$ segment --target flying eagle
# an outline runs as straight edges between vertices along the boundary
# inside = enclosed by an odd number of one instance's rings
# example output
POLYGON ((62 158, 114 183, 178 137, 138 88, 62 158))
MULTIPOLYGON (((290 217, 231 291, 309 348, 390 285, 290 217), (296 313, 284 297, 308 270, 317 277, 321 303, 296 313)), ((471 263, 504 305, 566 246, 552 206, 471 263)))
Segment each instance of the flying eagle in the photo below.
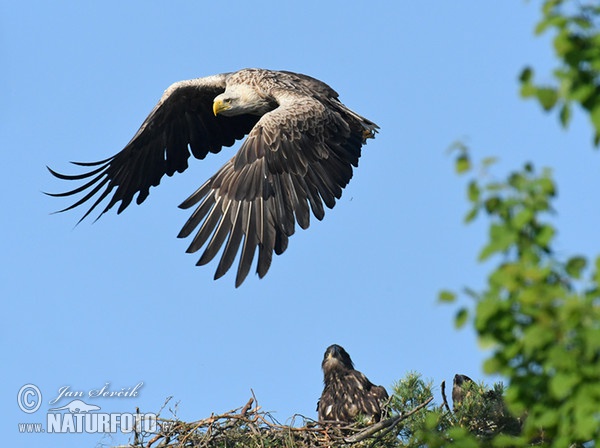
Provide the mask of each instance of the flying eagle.
POLYGON ((72 209, 88 201, 93 203, 80 220, 84 219, 107 197, 108 201, 98 218, 120 201, 117 213, 121 213, 135 198, 138 205, 148 198, 150 187, 159 185, 164 175, 170 176, 187 168, 190 155, 202 159, 247 136, 236 154, 178 207, 185 209, 196 208, 177 236, 184 239, 197 230, 186 252, 193 253, 205 247, 196 265, 206 265, 224 247, 214 278, 220 278, 230 269, 241 246, 236 279, 236 288, 246 279, 258 248, 257 273, 261 279, 268 272, 274 252, 279 255, 285 251, 297 223, 303 229, 309 228, 310 212, 320 221, 324 216, 324 205, 332 209, 353 175, 353 167, 357 167, 362 145, 378 131, 376 124, 352 111, 339 101, 337 93, 325 83, 303 74, 259 69, 245 69, 238 71, 178 82, 169 87, 128 144, 115 156, 93 163, 72 162, 90 170, 81 174, 65 175, 48 168, 55 177, 65 180, 84 181, 83 185, 66 192, 49 194, 58 198, 82 193, 83 197, 60 212, 72 209))
POLYGON ((317 405, 318 417, 319 421, 325 423, 331 422, 348 423, 353 423, 360 414, 374 422, 379 421, 382 415, 382 406, 384 401, 388 399, 388 395, 384 387, 373 385, 363 373, 354 369, 354 365, 349 355, 342 346, 334 344, 326 349, 322 363, 322 367, 324 375, 324 389, 317 405))

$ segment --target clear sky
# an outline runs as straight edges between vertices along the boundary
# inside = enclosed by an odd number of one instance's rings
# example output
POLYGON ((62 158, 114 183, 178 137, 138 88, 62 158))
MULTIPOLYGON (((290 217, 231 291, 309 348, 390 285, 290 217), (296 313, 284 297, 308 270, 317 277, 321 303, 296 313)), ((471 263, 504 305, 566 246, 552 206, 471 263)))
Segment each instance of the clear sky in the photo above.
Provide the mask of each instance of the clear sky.
POLYGON ((108 1, 99 2, 15 1, 0 4, 0 52, 3 63, 0 132, 3 147, 1 296, 3 321, 0 331, 4 374, 0 389, 3 406, 5 445, 82 447, 127 442, 127 436, 18 434, 17 422, 42 422, 61 386, 83 392, 108 386, 117 391, 144 382, 136 398, 86 399, 110 412, 157 411, 169 395, 182 420, 194 420, 244 405, 253 390, 263 407, 284 423, 296 412, 316 419, 315 406, 322 389, 321 358, 326 347, 335 342, 345 347, 357 365, 373 382, 389 387, 409 371, 417 371, 437 385, 459 372, 487 382, 480 365, 485 356, 470 330, 453 329, 454 306, 436 304, 438 290, 481 286, 491 265, 478 265, 475 258, 486 237, 483 222, 467 227, 461 222, 466 211, 465 180, 456 176, 447 149, 458 138, 468 143, 476 157, 498 155, 497 177, 531 159, 537 166, 552 166, 559 185, 557 216, 559 254, 592 253, 597 249, 599 153, 591 150, 591 132, 585 118, 577 113, 570 131, 560 130, 555 117, 545 115, 535 103, 519 99, 517 76, 526 64, 534 65, 546 81, 553 62, 549 37, 535 38, 532 31, 538 15, 538 2, 431 1, 427 2, 223 1, 108 1), (305 231, 298 230, 263 280, 251 274, 241 288, 234 289, 235 271, 213 282, 216 263, 195 268, 199 254, 185 254, 189 242, 175 237, 190 213, 176 207, 232 155, 231 148, 202 162, 194 160, 186 173, 162 181, 142 206, 131 206, 119 217, 112 211, 95 223, 86 221, 75 227, 84 209, 51 216, 70 202, 45 196, 42 191, 60 192, 72 186, 51 177, 45 165, 63 172, 77 172, 67 161, 94 161, 113 155, 127 143, 168 85, 176 81, 248 67, 296 70, 321 79, 338 91, 343 103, 380 125, 381 133, 365 147, 356 174, 335 208, 305 231), (30 382, 40 388, 43 398, 39 412, 29 415, 20 411, 16 399, 20 387, 30 382))

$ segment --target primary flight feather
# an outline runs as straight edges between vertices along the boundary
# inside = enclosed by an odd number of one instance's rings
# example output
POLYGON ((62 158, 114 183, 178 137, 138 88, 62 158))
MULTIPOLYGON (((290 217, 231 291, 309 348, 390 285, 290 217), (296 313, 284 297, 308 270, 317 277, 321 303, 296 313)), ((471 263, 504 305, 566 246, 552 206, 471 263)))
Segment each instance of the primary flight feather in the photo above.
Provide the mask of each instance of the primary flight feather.
POLYGON ((245 280, 258 249, 257 274, 262 278, 269 269, 273 253, 284 253, 296 223, 305 230, 310 224, 310 211, 320 221, 324 215, 324 205, 332 209, 357 167, 362 145, 377 132, 378 125, 352 111, 340 102, 337 93, 325 83, 308 76, 290 72, 259 69, 244 70, 178 82, 169 87, 129 143, 113 157, 93 163, 72 162, 91 169, 83 174, 65 175, 48 168, 58 179, 83 181, 82 185, 70 191, 49 195, 60 197, 81 193, 82 197, 62 212, 88 202, 92 204, 80 220, 85 218, 105 200, 100 216, 119 202, 117 213, 121 213, 135 198, 138 205, 146 199, 152 186, 157 186, 164 175, 170 176, 187 168, 190 153, 200 159, 247 136, 237 153, 220 169, 179 206, 185 209, 197 206, 177 236, 184 238, 196 231, 187 252, 195 252, 205 247, 197 265, 209 263, 224 248, 215 274, 215 280, 229 271, 241 247, 236 278, 236 288, 245 280))

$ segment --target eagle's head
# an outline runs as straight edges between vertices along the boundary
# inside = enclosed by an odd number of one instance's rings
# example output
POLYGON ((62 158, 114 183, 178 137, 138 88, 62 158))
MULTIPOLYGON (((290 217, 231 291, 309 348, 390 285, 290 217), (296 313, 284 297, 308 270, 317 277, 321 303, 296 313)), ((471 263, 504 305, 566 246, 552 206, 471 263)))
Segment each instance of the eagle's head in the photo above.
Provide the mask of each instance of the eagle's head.
POLYGON ((273 109, 273 103, 260 94, 257 90, 250 86, 243 84, 236 84, 228 86, 224 92, 214 98, 213 105, 213 111, 215 116, 220 114, 226 116, 235 116, 245 114, 257 115, 261 116, 273 109))
POLYGON ((458 407, 462 402, 466 396, 465 389, 469 383, 473 383, 472 379, 465 375, 460 374, 456 374, 454 377, 452 393, 453 405, 454 408, 458 407))
POLYGON ((354 365, 349 355, 344 348, 336 344, 333 344, 326 349, 322 363, 322 368, 326 376, 329 373, 335 370, 354 370, 354 365))
POLYGON ((467 376, 465 375, 460 374, 456 374, 454 377, 454 379, 453 384, 459 387, 460 387, 466 382, 473 382, 473 380, 467 376))

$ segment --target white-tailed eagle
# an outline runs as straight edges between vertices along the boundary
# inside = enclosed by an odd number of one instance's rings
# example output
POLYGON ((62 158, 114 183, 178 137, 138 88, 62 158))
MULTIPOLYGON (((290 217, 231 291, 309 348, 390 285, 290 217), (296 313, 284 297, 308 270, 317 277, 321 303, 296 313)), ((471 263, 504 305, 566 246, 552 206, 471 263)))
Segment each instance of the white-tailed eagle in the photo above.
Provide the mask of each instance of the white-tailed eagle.
POLYGON ((333 208, 358 164, 362 145, 377 132, 378 125, 352 111, 339 101, 337 93, 325 83, 308 76, 289 72, 258 69, 245 70, 178 82, 170 86, 131 140, 118 154, 93 163, 72 162, 90 170, 81 174, 65 175, 48 168, 59 179, 79 181, 84 183, 71 191, 51 194, 60 197, 82 194, 81 198, 61 212, 69 210, 88 201, 93 203, 81 219, 88 216, 103 200, 108 199, 99 216, 120 202, 117 213, 121 212, 134 200, 140 205, 147 197, 151 187, 159 184, 164 175, 170 176, 187 168, 190 153, 199 160, 247 136, 237 153, 179 206, 184 209, 196 207, 177 237, 185 238, 196 231, 187 252, 192 253, 204 248, 197 265, 207 264, 223 249, 214 279, 224 275, 232 265, 241 246, 236 279, 236 288, 246 279, 258 248, 257 273, 261 278, 268 272, 274 252, 279 255, 285 251, 296 224, 305 229, 309 227, 310 211, 320 221, 324 216, 324 205, 333 208))
POLYGON ((322 367, 324 375, 324 389, 317 405, 318 419, 320 423, 353 423, 360 414, 375 423, 381 419, 383 411, 383 404, 389 397, 384 387, 373 385, 363 373, 354 369, 354 365, 349 355, 342 346, 334 344, 327 348, 322 363, 322 367))

